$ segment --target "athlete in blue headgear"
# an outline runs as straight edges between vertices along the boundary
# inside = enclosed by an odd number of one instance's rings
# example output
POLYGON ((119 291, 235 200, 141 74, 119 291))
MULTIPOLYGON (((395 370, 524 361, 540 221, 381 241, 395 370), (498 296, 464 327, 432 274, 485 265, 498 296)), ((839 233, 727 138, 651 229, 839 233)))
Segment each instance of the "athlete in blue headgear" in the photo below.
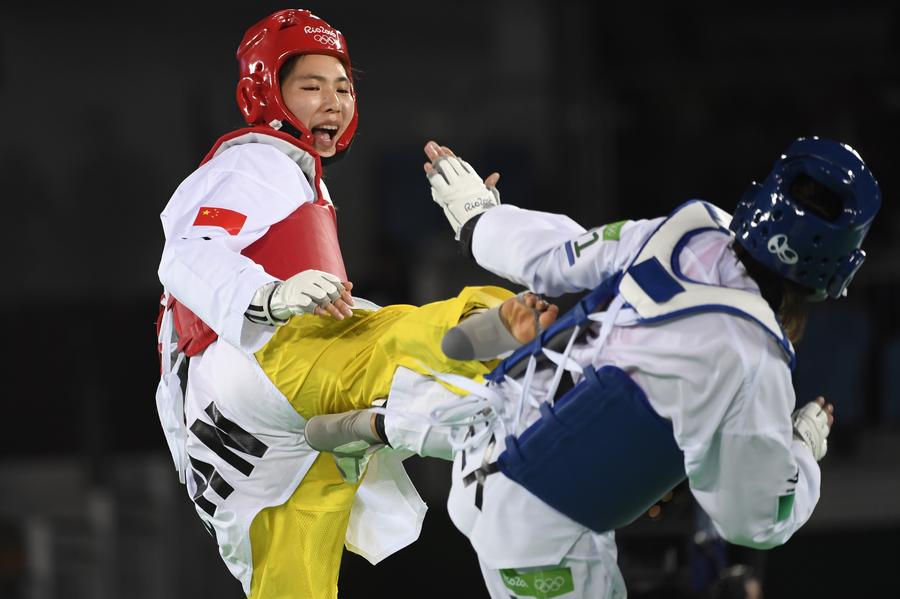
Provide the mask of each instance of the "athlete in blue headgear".
MULTIPOLYGON (((791 377, 794 353, 811 302, 842 296, 865 256, 860 246, 880 206, 879 186, 857 153, 847 145, 812 137, 791 143, 762 184, 753 184, 733 215, 698 199, 681 205, 665 218, 615 223, 587 230, 565 216, 501 205, 471 166, 431 141, 425 148, 433 199, 442 207, 458 239, 482 267, 513 282, 550 296, 587 291, 575 308, 499 365, 485 387, 441 374, 435 378, 469 391, 465 400, 415 373, 393 388, 377 432, 368 439, 434 456, 441 438, 454 455, 449 515, 475 548, 491 597, 622 597, 626 589, 617 565, 614 530, 632 521, 683 479, 725 540, 761 550, 782 544, 808 520, 819 498, 820 472, 817 461, 824 456, 834 408, 821 397, 796 409, 791 377)), ((464 321, 444 342, 445 353, 464 360, 490 351, 493 325, 487 312, 464 321)), ((312 446, 329 450, 326 438, 312 446)), ((336 434, 331 445, 348 440, 336 434)))

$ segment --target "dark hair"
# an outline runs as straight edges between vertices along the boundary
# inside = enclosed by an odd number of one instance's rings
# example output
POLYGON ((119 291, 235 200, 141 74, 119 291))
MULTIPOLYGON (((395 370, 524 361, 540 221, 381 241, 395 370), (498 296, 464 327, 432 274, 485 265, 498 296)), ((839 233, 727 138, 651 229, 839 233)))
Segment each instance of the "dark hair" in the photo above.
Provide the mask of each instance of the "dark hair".
POLYGON ((283 63, 279 69, 278 74, 278 86, 282 85, 285 79, 292 71, 295 65, 300 58, 305 55, 301 54, 297 54, 290 57, 283 63))
POLYGON ((776 314, 790 341, 794 344, 798 343, 802 337, 807 321, 809 306, 808 298, 812 290, 791 280, 782 277, 753 258, 743 246, 735 242, 733 248, 738 258, 759 287, 762 296, 776 314))
MULTIPOLYGON (((278 84, 281 85, 286 77, 291 73, 298 60, 307 54, 297 54, 288 58, 279 69, 278 74, 278 84)), ((350 71, 347 76, 351 76, 354 82, 358 80, 363 72, 355 66, 352 66, 350 71)))

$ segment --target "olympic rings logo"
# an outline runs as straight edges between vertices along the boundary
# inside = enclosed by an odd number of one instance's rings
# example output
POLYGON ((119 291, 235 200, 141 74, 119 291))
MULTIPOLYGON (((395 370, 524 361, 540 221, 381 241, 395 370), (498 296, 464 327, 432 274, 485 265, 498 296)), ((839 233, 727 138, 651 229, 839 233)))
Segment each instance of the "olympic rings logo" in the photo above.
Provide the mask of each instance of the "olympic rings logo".
POLYGON ((560 590, 565 582, 565 579, 561 576, 557 576, 553 578, 534 578, 534 589, 541 593, 546 593, 560 590))
POLYGON ((336 38, 327 35, 321 34, 317 34, 313 36, 313 39, 319 43, 324 45, 337 46, 338 43, 336 38))
POLYGON ((797 263, 799 258, 797 252, 788 245, 788 239, 786 235, 782 234, 776 234, 768 240, 767 247, 768 251, 776 255, 780 261, 788 265, 792 265, 797 263))

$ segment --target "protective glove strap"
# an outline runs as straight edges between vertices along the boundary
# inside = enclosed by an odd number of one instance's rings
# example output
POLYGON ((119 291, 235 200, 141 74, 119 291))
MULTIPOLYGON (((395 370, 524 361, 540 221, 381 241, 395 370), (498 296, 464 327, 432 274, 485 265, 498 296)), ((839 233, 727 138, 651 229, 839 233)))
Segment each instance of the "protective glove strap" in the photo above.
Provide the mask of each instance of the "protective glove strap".
POLYGON ((281 284, 279 281, 272 281, 259 288, 255 293, 250 304, 245 312, 245 317, 253 323, 271 326, 281 326, 287 322, 287 317, 283 318, 278 318, 272 314, 272 308, 271 304, 273 294, 281 284))

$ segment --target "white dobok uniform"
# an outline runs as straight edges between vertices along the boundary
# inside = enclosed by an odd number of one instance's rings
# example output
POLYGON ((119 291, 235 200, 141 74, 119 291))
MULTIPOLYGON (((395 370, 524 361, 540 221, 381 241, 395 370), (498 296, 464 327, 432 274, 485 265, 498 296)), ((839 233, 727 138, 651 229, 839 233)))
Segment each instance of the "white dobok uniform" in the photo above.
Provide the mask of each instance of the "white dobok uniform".
MULTIPOLYGON (((593 332, 574 344, 570 356, 577 365, 616 366, 628 373, 646 395, 652 410, 672 424, 675 441, 682 451, 691 492, 727 541, 755 548, 767 548, 783 544, 810 516, 819 498, 820 470, 809 448, 793 438, 791 416, 796 404, 789 367, 794 351, 756 285, 733 253, 728 214, 696 202, 693 209, 718 213, 718 222, 709 215, 709 229, 688 236, 676 259, 690 292, 675 297, 682 302, 732 304, 741 314, 706 310, 649 324, 645 319, 690 306, 655 304, 624 277, 619 288, 630 297, 613 302, 591 327, 593 332)), ((456 453, 448 508, 455 525, 468 537, 477 553, 491 597, 623 597, 626 589, 617 565, 614 532, 596 533, 559 512, 499 472, 483 478, 483 488, 463 481, 467 474, 496 459, 505 448, 504 434, 520 434, 541 416, 536 406, 545 399, 555 370, 537 369, 531 382, 530 402, 519 403, 522 378, 490 386, 522 415, 500 431, 498 420, 472 427, 474 445, 456 453), (491 447, 485 429, 495 428, 496 446, 491 447)), ((685 232, 674 223, 661 230, 665 218, 619 223, 587 231, 568 217, 502 205, 484 212, 474 230, 472 249, 477 262, 487 270, 541 294, 553 296, 593 289, 607 278, 655 252, 663 265, 685 232)), ((396 384, 389 401, 386 425, 391 443, 419 450, 422 436, 403 435, 403 410, 423 412, 412 392, 430 387, 424 377, 417 381, 407 372, 406 394, 396 384)), ((431 384, 431 401, 439 402, 439 391, 431 384)))
MULTIPOLYGON (((161 215, 166 240, 159 271, 166 297, 173 296, 189 307, 220 336, 202 352, 190 359, 184 398, 178 374, 183 355, 173 352, 176 340, 170 309, 161 322, 162 374, 157 393, 157 404, 163 429, 179 475, 197 506, 197 512, 217 540, 222 559, 249 594, 252 570, 249 530, 254 516, 266 507, 280 505, 290 497, 319 454, 306 445, 303 418, 261 370, 253 354, 271 339, 275 328, 251 323, 244 315, 256 290, 277 278, 240 253, 305 202, 314 202, 314 160, 308 153, 275 137, 250 133, 222 144, 216 156, 197 169, 178 188, 161 215), (217 436, 229 432, 222 422, 235 424, 268 448, 261 457, 238 449, 231 444, 232 462, 224 460, 190 430, 197 423, 219 429, 217 436), (209 205, 247 217, 236 234, 220 227, 194 225, 199 208, 209 205), (206 487, 197 498, 198 475, 206 487), (214 472, 204 471, 203 463, 214 466, 214 472), (213 403, 219 414, 209 414, 213 403)), ((395 453, 374 455, 368 474, 357 492, 346 537, 346 547, 375 563, 417 539, 426 510, 395 453)), ((374 304, 355 297, 355 308, 377 309, 374 304)), ((320 183, 322 196, 330 202, 324 183, 320 183)))

